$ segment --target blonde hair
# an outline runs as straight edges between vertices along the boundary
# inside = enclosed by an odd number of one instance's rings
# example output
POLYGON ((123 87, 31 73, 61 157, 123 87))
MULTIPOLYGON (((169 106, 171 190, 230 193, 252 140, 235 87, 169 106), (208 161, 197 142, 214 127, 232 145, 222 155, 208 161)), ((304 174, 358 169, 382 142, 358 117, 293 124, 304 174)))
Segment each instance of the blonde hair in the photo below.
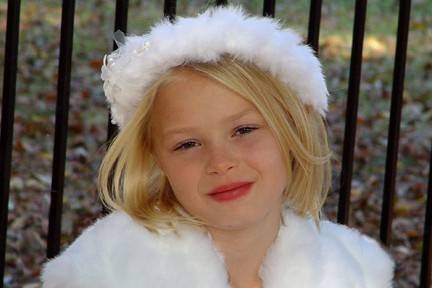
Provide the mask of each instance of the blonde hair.
MULTIPOLYGON (((225 54, 218 63, 188 63, 177 68, 191 69, 230 88, 255 105, 271 129, 280 146, 287 169, 288 186, 284 193, 285 203, 302 216, 311 215, 318 227, 321 216, 321 210, 331 186, 331 159, 333 154, 328 145, 325 119, 315 110, 306 105, 279 80, 251 63, 247 63, 225 54)), ((151 123, 152 105, 159 88, 176 79, 176 73, 178 69, 174 67, 161 76, 146 92, 142 100, 130 120, 113 140, 101 163, 98 179, 99 194, 102 201, 110 210, 123 210, 151 231, 157 233, 160 228, 174 228, 181 222, 202 226, 203 222, 186 212, 174 195, 167 178, 158 166, 154 157, 151 123)))

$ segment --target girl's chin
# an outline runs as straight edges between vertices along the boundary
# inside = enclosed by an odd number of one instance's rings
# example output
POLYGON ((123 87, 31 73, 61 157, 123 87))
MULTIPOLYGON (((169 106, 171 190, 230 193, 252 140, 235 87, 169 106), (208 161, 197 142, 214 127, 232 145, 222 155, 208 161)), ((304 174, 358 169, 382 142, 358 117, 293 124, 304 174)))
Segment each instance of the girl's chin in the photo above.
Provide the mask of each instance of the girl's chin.
POLYGON ((255 222, 251 221, 253 222, 249 221, 252 219, 244 219, 244 221, 237 219, 234 221, 231 219, 218 219, 218 221, 212 221, 206 226, 208 230, 216 229, 217 230, 221 230, 234 231, 243 230, 251 227, 257 224, 259 222, 257 221, 255 222))
POLYGON ((248 207, 244 209, 240 209, 234 212, 232 211, 225 211, 225 213, 220 212, 218 215, 211 215, 210 217, 206 217, 207 229, 212 229, 232 231, 236 231, 248 229, 252 228, 256 228, 261 225, 273 225, 274 221, 280 222, 280 212, 276 213, 272 211, 278 210, 274 208, 262 209, 256 209, 256 207, 252 207, 248 206, 248 207))

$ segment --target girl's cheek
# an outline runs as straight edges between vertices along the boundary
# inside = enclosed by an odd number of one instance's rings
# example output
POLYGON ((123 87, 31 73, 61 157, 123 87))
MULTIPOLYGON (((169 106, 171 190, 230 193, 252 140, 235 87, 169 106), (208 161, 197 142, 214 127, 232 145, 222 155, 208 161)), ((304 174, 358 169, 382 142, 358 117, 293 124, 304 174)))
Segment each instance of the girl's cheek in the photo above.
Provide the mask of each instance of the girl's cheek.
POLYGON ((176 156, 174 163, 175 168, 174 169, 176 174, 185 179, 188 175, 195 174, 201 169, 205 160, 203 152, 199 149, 194 149, 194 151, 188 151, 176 156))
POLYGON ((257 161, 257 163, 262 163, 259 165, 272 165, 277 163, 282 157, 280 149, 276 139, 274 139, 272 134, 268 131, 263 131, 263 133, 257 134, 256 137, 251 137, 242 142, 241 147, 242 154, 244 159, 248 159, 251 161, 257 161))
POLYGON ((269 141, 268 136, 266 131, 262 130, 257 130, 254 134, 248 135, 246 137, 238 139, 236 145, 242 155, 247 158, 253 157, 263 153, 269 148, 268 145, 269 141))
POLYGON ((243 139, 242 139, 239 141, 241 148, 247 151, 248 152, 255 152, 255 153, 259 152, 259 148, 260 149, 264 146, 265 140, 262 136, 258 136, 254 137, 251 137, 243 139))

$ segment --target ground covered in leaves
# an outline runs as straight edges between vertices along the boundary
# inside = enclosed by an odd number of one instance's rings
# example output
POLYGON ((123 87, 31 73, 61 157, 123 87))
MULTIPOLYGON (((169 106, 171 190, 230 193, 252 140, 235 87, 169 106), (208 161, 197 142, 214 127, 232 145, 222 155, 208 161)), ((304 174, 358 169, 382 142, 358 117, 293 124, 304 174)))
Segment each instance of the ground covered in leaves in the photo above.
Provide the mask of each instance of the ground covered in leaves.
MULTIPOLYGON (((58 62, 60 33, 61 1, 22 1, 17 88, 7 240, 6 266, 4 282, 6 287, 39 287, 38 278, 45 255, 49 210, 58 62)), ((114 18, 114 1, 96 0, 92 1, 77 1, 75 26, 70 104, 61 242, 64 249, 87 226, 99 216, 101 207, 97 198, 96 178, 99 165, 105 151, 107 110, 99 75, 101 59, 112 47, 112 33, 114 18)), ((411 17, 400 139, 395 201, 395 217, 392 228, 392 244, 388 249, 397 261, 395 287, 417 287, 419 279, 430 147, 432 136, 432 16, 426 12, 432 10, 431 2, 418 0, 413 2, 411 17)), ((379 239, 379 230, 392 82, 397 25, 398 1, 376 1, 369 1, 364 47, 353 180, 351 198, 350 225, 375 238, 379 239)), ((328 117, 330 142, 337 158, 334 162, 334 184, 325 207, 328 217, 335 222, 339 187, 345 111, 349 72, 354 1, 324 1, 321 26, 320 53, 331 96, 331 103, 328 117)), ((129 32, 139 34, 145 32, 151 24, 162 16, 161 1, 136 1, 130 1, 129 32)), ((278 1, 276 15, 284 20, 285 25, 293 27, 306 36, 308 1, 278 1)), ((3 67, 7 3, 3 0, 0 4, 0 66, 3 67)), ((181 2, 176 10, 179 15, 191 15, 209 3, 197 0, 181 2)), ((240 3, 252 13, 261 14, 262 1, 234 1, 240 3)))

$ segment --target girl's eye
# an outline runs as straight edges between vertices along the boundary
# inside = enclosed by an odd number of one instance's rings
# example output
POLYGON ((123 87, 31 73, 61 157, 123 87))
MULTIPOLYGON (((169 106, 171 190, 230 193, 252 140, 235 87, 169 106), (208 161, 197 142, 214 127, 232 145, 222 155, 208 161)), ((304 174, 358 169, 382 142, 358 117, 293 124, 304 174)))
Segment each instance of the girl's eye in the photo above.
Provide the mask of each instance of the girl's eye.
MULTIPOLYGON (((187 141, 189 142, 185 142, 174 149, 174 151, 183 150, 188 150, 192 147, 195 146, 196 142, 192 141, 187 141)), ((243 135, 251 133, 251 131, 258 129, 257 127, 253 127, 247 126, 245 127, 241 127, 237 129, 236 128, 236 132, 240 131, 240 135, 238 136, 242 137, 243 135)))
POLYGON ((197 142, 189 141, 187 142, 186 142, 180 145, 176 148, 175 149, 174 151, 181 150, 188 150, 190 146, 191 147, 193 147, 188 144, 192 144, 197 142))
POLYGON ((241 127, 236 130, 237 131, 241 131, 245 133, 241 133, 240 136, 245 135, 243 134, 248 134, 252 131, 258 129, 257 127, 251 127, 247 126, 245 127, 241 127))

